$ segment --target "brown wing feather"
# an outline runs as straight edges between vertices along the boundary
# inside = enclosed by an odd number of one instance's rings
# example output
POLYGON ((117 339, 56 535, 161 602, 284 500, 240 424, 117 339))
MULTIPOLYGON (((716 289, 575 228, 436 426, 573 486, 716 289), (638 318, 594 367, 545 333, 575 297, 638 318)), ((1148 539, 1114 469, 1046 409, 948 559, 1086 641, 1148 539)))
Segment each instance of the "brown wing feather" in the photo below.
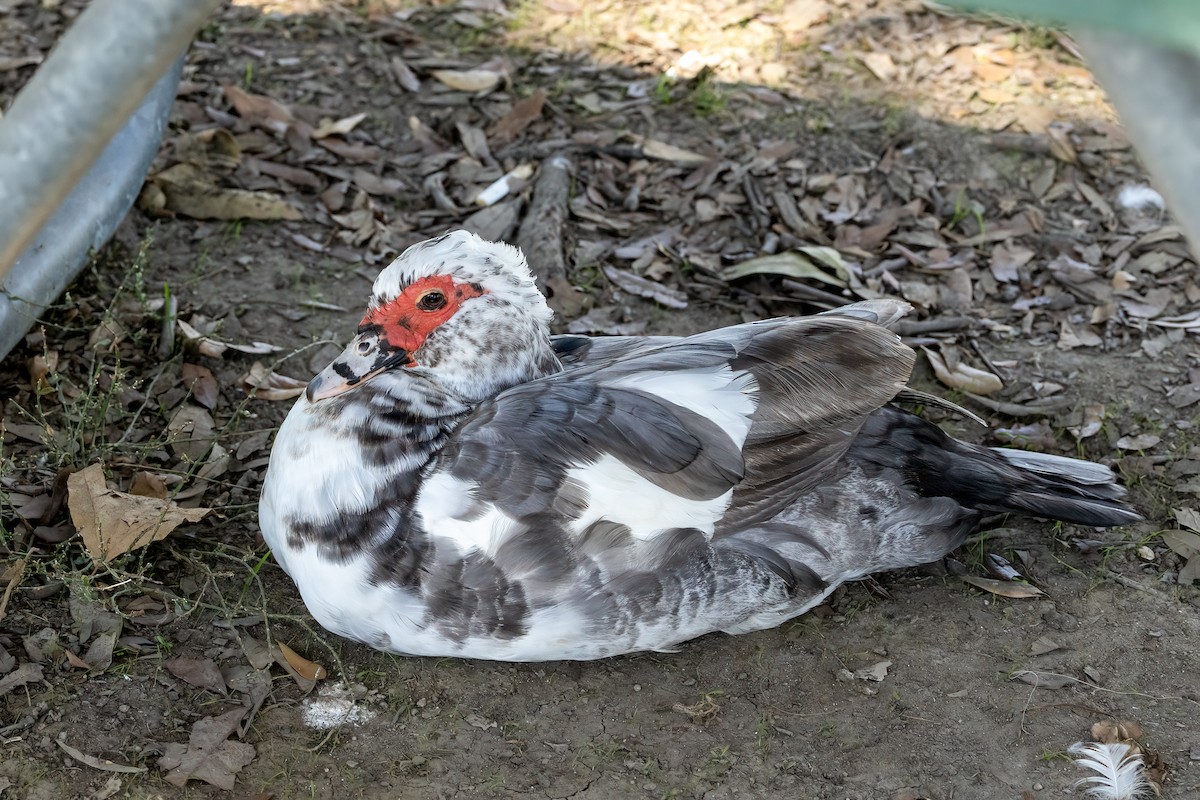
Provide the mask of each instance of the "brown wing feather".
POLYGON ((754 374, 759 384, 758 407, 743 452, 746 463, 746 476, 735 490, 729 511, 718 525, 717 533, 733 531, 771 518, 812 486, 828 478, 828 469, 843 455, 867 416, 904 390, 914 363, 914 353, 896 335, 869 321, 829 315, 801 319, 773 329, 753 339, 730 364, 735 369, 745 369, 754 374))

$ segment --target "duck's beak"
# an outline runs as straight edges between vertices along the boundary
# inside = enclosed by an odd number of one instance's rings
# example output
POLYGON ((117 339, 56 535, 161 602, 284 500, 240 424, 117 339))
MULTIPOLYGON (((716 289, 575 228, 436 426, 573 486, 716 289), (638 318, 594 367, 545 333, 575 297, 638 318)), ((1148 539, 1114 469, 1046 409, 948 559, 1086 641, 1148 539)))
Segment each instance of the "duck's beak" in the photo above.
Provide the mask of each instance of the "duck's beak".
POLYGON ((339 356, 308 383, 305 396, 311 403, 347 392, 386 370, 412 363, 411 357, 407 350, 382 346, 376 333, 357 335, 339 356))

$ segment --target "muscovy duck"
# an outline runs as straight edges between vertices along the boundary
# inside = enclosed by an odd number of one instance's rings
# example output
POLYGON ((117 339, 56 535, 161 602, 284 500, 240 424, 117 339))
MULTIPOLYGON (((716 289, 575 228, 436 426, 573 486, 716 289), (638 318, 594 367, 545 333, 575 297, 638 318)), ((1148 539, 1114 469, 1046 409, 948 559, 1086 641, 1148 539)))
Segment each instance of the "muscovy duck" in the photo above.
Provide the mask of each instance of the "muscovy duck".
POLYGON ((874 573, 935 561, 959 546, 985 513, 1009 511, 1099 527, 1138 520, 1106 466, 1065 457, 966 444, 892 402, 905 399, 915 353, 885 326, 909 310, 900 300, 868 301, 810 317, 770 319, 683 337, 551 337, 551 313, 518 249, 458 231, 410 247, 378 275, 366 314, 346 350, 312 380, 283 423, 274 444, 259 508, 263 536, 318 623, 334 633, 395 653, 520 661, 591 659, 642 650, 668 651, 685 641, 716 630, 734 634, 773 627, 819 604, 837 585, 874 573))

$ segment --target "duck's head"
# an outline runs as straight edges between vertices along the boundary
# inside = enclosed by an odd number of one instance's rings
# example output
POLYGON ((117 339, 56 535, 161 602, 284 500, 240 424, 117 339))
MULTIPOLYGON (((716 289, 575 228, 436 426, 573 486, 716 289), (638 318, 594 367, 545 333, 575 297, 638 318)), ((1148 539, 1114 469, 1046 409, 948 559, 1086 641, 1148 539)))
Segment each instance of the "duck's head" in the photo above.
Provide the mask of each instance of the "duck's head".
POLYGON ((417 377, 433 381, 468 402, 477 402, 503 389, 554 370, 556 363, 549 340, 550 309, 536 286, 522 252, 511 245, 486 241, 461 229, 409 247, 377 276, 367 311, 347 348, 309 383, 306 396, 312 403, 350 391, 367 383, 385 390, 417 377))

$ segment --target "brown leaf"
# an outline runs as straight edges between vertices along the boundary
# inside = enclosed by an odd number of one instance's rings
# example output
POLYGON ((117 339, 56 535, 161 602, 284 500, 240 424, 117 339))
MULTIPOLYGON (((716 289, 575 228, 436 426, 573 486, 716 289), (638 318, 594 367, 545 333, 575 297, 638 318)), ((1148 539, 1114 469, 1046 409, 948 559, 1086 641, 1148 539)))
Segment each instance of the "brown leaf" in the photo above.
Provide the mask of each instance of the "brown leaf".
POLYGON ((1074 427, 1067 429, 1079 440, 1089 438, 1100 432, 1106 413, 1104 404, 1089 404, 1084 407, 1082 423, 1079 427, 1074 427))
POLYGON ((140 471, 135 474, 130 487, 129 493, 138 496, 155 498, 161 500, 166 500, 168 492, 166 484, 161 476, 145 471, 140 471))
POLYGON ((1200 556, 1200 535, 1185 530, 1168 530, 1161 534, 1162 541, 1174 552, 1183 558, 1190 559, 1200 556))
POLYGON ((0 698, 13 689, 34 682, 43 681, 43 673, 42 668, 39 664, 26 662, 20 665, 17 669, 0 679, 0 698))
POLYGON ((1033 585, 1010 581, 1005 581, 969 575, 965 575, 961 578, 968 583, 996 595, 1014 599, 1026 599, 1038 597, 1045 593, 1033 585))
POLYGON ((300 212, 277 195, 268 192, 225 188, 216 185, 211 178, 192 165, 181 162, 157 174, 153 180, 164 193, 166 209, 198 219, 234 220, 238 219, 299 220, 302 216, 300 212))
MULTIPOLYGON (((721 279, 728 281, 754 274, 769 274, 780 275, 799 280, 812 279, 838 287, 846 287, 846 281, 841 277, 830 274, 819 266, 805 251, 829 251, 836 254, 834 248, 805 247, 797 250, 751 258, 723 269, 720 274, 721 279)), ((821 260, 830 263, 827 257, 816 256, 821 260)), ((839 275, 846 274, 839 271, 839 275)))
POLYGON ((58 366, 59 356, 58 351, 49 351, 43 354, 39 354, 29 359, 27 365, 30 376, 31 384, 38 391, 47 391, 50 387, 47 379, 50 374, 54 373, 58 366))
POLYGON ((400 194, 405 188, 405 182, 396 178, 381 177, 362 169, 355 169, 353 173, 353 181, 356 186, 369 194, 379 196, 392 196, 400 194))
POLYGON ((228 693, 225 681, 219 668, 213 660, 208 658, 200 659, 178 657, 164 661, 163 666, 173 675, 191 685, 216 693, 224 695, 228 693))
POLYGON ((1070 136, 1069 127, 1051 123, 1046 129, 1046 133, 1050 146, 1050 154, 1055 158, 1066 163, 1075 164, 1079 160, 1070 136))
POLYGON ((325 668, 301 656, 287 645, 281 642, 275 643, 283 659, 282 667, 311 683, 324 679, 327 675, 325 668))
POLYGON ((329 136, 317 142, 323 147, 344 160, 354 163, 376 163, 382 156, 380 149, 376 146, 360 142, 352 142, 336 136, 329 136))
POLYGON ((1101 720, 1092 725, 1090 731, 1092 738, 1101 743, 1110 744, 1140 739, 1144 733, 1137 723, 1126 720, 1101 720))
POLYGON ((283 348, 268 343, 257 341, 247 344, 242 344, 220 341, 208 336, 203 335, 193 326, 181 319, 177 319, 176 324, 186 343, 193 346, 203 355, 219 358, 229 349, 248 354, 260 355, 278 352, 283 348))
POLYGON ((242 159, 241 148, 235 136, 224 128, 213 128, 194 134, 183 134, 175 139, 175 155, 178 160, 195 166, 203 170, 229 172, 237 169, 242 159))
POLYGON ((247 159, 247 165, 262 174, 278 178, 296 186, 306 187, 318 191, 324 188, 326 183, 322 178, 315 173, 302 168, 251 157, 247 159))
POLYGON ((942 356, 926 347, 922 347, 938 380, 949 387, 984 396, 993 394, 1003 388, 1003 384, 999 377, 990 372, 973 367, 960 361, 951 370, 942 356))
POLYGON ((635 141, 640 147, 643 155, 648 158, 666 161, 686 165, 698 165, 710 161, 707 156, 657 140, 634 136, 635 141))
POLYGON ((311 133, 312 139, 322 139, 332 135, 344 135, 349 133, 357 127, 367 116, 367 112, 362 112, 336 120, 323 120, 319 126, 311 133))
POLYGON ((79 531, 92 558, 102 563, 131 550, 164 538, 182 523, 198 521, 210 512, 207 508, 182 509, 172 503, 154 498, 137 496, 109 489, 106 485, 102 467, 94 464, 68 477, 68 504, 72 521, 79 531))
POLYGON ((989 269, 996 280, 1003 282, 1017 282, 1019 278, 1018 269, 1028 263, 1035 256, 1035 251, 1009 242, 1001 242, 993 248, 989 263, 989 269))
POLYGON ((6 568, 0 578, 5 586, 5 590, 0 596, 0 620, 4 619, 7 606, 15 589, 20 585, 24 577, 26 569, 26 560, 22 558, 15 561, 6 568))
POLYGON ((281 103, 267 96, 249 93, 232 84, 224 84, 222 88, 226 98, 242 118, 249 124, 263 128, 273 133, 283 135, 294 120, 291 110, 281 103))
POLYGON ((259 399, 271 401, 279 401, 292 399, 304 393, 307 384, 303 381, 281 375, 270 370, 260 362, 254 362, 248 373, 240 378, 239 382, 243 391, 259 399))
POLYGON ((183 385, 190 391, 194 399, 201 405, 210 410, 214 410, 218 397, 218 384, 211 371, 206 367, 184 362, 182 366, 183 385))
POLYGON ((530 96, 516 103, 496 124, 492 130, 492 138, 500 144, 511 140, 522 133, 528 126, 541 117, 546 99, 546 91, 539 89, 530 96))
POLYGON ((255 748, 248 743, 232 741, 228 739, 237 729, 239 723, 249 710, 243 707, 235 709, 218 717, 207 717, 194 723, 188 745, 173 743, 165 745, 157 764, 162 768, 170 770, 163 778, 181 788, 191 779, 198 779, 231 792, 234 787, 236 773, 255 758, 255 748))
POLYGON ((168 446, 176 456, 193 461, 199 461, 203 459, 212 445, 214 432, 214 422, 208 411, 197 406, 185 404, 173 415, 167 426, 168 446))

